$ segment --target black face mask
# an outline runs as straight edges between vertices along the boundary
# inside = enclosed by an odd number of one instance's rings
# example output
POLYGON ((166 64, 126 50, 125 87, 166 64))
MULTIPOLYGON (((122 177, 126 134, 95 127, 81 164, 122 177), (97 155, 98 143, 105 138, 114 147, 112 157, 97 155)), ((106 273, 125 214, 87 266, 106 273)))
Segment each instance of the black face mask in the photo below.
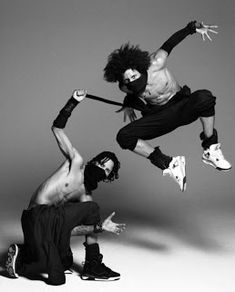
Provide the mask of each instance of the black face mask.
POLYGON ((84 175, 84 184, 87 191, 89 192, 97 188, 99 182, 105 179, 106 177, 105 171, 101 168, 93 164, 89 165, 87 165, 85 166, 84 175))
POLYGON ((147 72, 141 73, 141 76, 137 79, 133 81, 128 83, 129 84, 126 84, 127 89, 131 91, 135 94, 141 94, 145 90, 147 83, 147 72))

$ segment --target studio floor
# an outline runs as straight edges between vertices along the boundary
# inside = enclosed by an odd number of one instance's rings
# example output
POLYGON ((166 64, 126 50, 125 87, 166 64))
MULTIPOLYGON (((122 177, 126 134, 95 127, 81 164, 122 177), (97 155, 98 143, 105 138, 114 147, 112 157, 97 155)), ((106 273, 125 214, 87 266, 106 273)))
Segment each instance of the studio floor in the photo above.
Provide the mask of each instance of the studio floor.
POLYGON ((43 281, 31 280, 24 278, 10 279, 5 276, 4 266, 5 252, 9 243, 17 239, 22 240, 20 225, 9 221, 2 221, 1 232, 1 264, 0 291, 36 291, 83 291, 92 292, 107 291, 111 292, 122 291, 134 291, 185 292, 235 292, 234 274, 235 262, 235 239, 234 218, 227 215, 210 216, 208 212, 195 216, 192 211, 191 219, 186 215, 187 222, 180 224, 176 221, 161 222, 141 217, 133 218, 125 218, 128 223, 127 229, 119 236, 105 233, 100 239, 100 248, 104 256, 103 260, 106 265, 121 274, 120 280, 109 282, 82 281, 79 275, 84 257, 83 238, 73 238, 71 242, 74 255, 74 261, 73 274, 66 274, 66 284, 61 286, 48 286, 43 281))

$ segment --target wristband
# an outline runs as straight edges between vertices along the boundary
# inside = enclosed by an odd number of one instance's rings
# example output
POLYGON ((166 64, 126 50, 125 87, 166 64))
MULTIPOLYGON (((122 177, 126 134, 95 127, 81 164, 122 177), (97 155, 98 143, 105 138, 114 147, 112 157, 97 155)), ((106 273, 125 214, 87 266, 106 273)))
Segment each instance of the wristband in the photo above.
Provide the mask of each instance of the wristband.
POLYGON ((61 110, 59 114, 55 120, 53 122, 53 126, 58 127, 56 128, 61 128, 61 129, 65 127, 68 119, 70 116, 73 110, 77 105, 79 102, 73 97, 71 97, 67 102, 66 104, 61 110))
POLYGON ((94 226, 94 233, 99 233, 103 232, 102 223, 103 222, 100 222, 95 225, 94 226))
POLYGON ((192 34, 196 33, 196 22, 198 21, 192 21, 188 23, 187 28, 189 29, 189 33, 192 34))

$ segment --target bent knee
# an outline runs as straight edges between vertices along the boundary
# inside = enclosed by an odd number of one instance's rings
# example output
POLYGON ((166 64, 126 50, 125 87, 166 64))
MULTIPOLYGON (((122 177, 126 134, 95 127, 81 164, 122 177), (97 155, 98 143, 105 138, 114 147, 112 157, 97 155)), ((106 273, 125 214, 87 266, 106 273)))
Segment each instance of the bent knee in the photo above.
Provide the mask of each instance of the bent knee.
POLYGON ((216 97, 212 95, 211 91, 204 89, 203 90, 199 90, 195 92, 195 93, 197 100, 198 103, 210 103, 215 104, 216 97))
POLYGON ((130 134, 129 131, 126 130, 125 127, 121 129, 120 129, 116 137, 116 140, 122 149, 125 149, 134 150, 136 146, 138 139, 138 138, 130 134))
POLYGON ((84 205, 85 203, 87 209, 86 210, 86 214, 85 218, 83 222, 83 224, 88 225, 93 225, 98 223, 99 221, 100 223, 100 216, 99 207, 97 203, 92 201, 88 201, 90 202, 84 202, 84 205))
POLYGON ((99 213, 99 207, 97 203, 93 201, 86 201, 88 202, 84 202, 84 206, 85 205, 88 212, 91 213, 99 213))
POLYGON ((194 93, 195 95, 195 107, 198 112, 200 116, 205 117, 213 116, 215 113, 215 109, 214 109, 216 102, 216 97, 212 95, 211 91, 205 89, 203 90, 199 90, 194 93))

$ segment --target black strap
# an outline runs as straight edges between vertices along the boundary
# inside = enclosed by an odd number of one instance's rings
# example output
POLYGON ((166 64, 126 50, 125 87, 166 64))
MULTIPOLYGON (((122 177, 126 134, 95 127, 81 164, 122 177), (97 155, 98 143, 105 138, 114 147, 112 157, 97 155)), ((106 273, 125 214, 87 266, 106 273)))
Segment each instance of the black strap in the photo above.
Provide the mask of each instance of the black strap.
POLYGON ((103 102, 109 104, 120 106, 123 107, 121 106, 125 106, 121 103, 113 101, 103 98, 93 95, 89 94, 87 94, 86 97, 87 98, 103 102))

